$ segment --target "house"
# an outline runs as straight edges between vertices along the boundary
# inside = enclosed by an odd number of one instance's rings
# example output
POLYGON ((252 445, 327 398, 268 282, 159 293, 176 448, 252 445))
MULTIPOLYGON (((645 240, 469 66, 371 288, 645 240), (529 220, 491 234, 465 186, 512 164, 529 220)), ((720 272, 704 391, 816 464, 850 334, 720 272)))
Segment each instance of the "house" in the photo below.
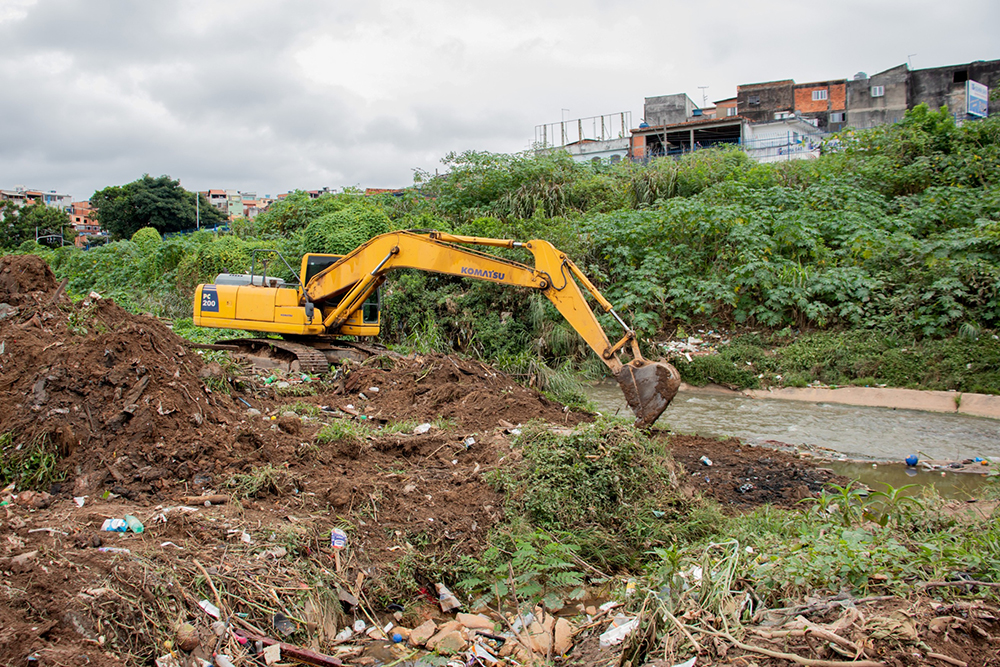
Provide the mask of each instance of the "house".
MULTIPOLYGON (((827 132, 836 132, 842 129, 846 123, 846 79, 799 84, 793 84, 793 95, 794 99, 793 114, 810 122, 822 131, 827 132)), ((775 115, 775 120, 782 119, 775 115)))
POLYGON ((209 204, 228 215, 228 199, 225 190, 217 189, 210 189, 209 191, 200 193, 208 200, 209 204))
POLYGON ((794 114, 795 104, 794 80, 785 80, 747 84, 737 86, 737 114, 751 123, 771 121, 794 114))
POLYGON ((60 194, 53 190, 46 192, 34 190, 28 190, 21 186, 16 186, 11 190, 0 190, 0 200, 10 201, 18 207, 33 203, 40 203, 64 211, 68 211, 71 205, 72 199, 71 195, 60 194))
POLYGON ((695 117, 704 115, 696 104, 684 92, 675 94, 644 98, 644 122, 651 126, 671 125, 684 122, 695 117))
POLYGON ((857 73, 847 85, 847 124, 852 127, 864 129, 900 121, 908 108, 908 92, 909 70, 907 65, 903 64, 878 73, 870 77, 864 72, 857 73))
POLYGON ((728 99, 720 100, 715 102, 715 109, 714 118, 722 118, 731 117, 737 115, 737 97, 727 98, 728 99))
MULTIPOLYGON (((923 102, 933 109, 945 107, 957 118, 964 119, 970 115, 969 94, 970 82, 986 87, 987 91, 983 91, 984 96, 988 97, 988 90, 995 89, 1000 85, 1000 59, 918 70, 909 71, 907 106, 911 109, 923 102)), ((984 107, 983 112, 988 112, 984 107)))
POLYGON ((76 233, 74 244, 78 247, 83 248, 88 246, 90 237, 97 236, 107 236, 106 232, 103 232, 96 218, 95 212, 89 201, 83 201, 79 202, 72 202, 68 212, 70 216, 70 222, 76 233))
POLYGON ((655 126, 644 123, 638 128, 632 130, 628 156, 634 160, 642 160, 669 155, 677 155, 708 147, 731 144, 741 144, 743 136, 743 128, 747 121, 739 116, 724 118, 699 118, 677 123, 655 126))
POLYGON ((800 117, 794 116, 788 118, 753 124, 747 123, 743 130, 743 148, 747 155, 756 161, 762 163, 786 161, 797 159, 809 159, 819 157, 822 140, 825 134, 813 124, 800 117))

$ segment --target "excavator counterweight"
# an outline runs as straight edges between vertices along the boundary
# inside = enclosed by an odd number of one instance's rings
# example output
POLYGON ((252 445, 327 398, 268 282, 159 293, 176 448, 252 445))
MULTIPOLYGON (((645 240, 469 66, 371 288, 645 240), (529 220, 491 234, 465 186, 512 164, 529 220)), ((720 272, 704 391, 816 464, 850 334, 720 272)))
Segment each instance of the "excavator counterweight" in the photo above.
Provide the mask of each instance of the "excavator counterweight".
POLYGON ((265 338, 230 340, 215 348, 264 350, 285 360, 267 359, 267 365, 287 364, 289 368, 314 368, 341 353, 357 354, 365 347, 355 342, 342 344, 338 336, 370 337, 378 334, 377 290, 390 270, 407 268, 527 288, 542 292, 605 364, 619 383, 639 427, 650 427, 674 398, 680 383, 679 373, 670 363, 643 359, 634 333, 578 267, 566 255, 544 240, 521 242, 454 235, 438 232, 399 231, 377 236, 344 256, 307 254, 302 260, 299 282, 294 285, 262 275, 221 274, 214 284, 198 285, 194 298, 194 325, 280 334, 288 343, 265 338), (587 301, 585 292, 625 330, 622 338, 612 345, 587 301), (467 247, 480 246, 527 250, 534 258, 534 267, 467 247), (628 348, 633 360, 624 364, 619 357, 628 348))

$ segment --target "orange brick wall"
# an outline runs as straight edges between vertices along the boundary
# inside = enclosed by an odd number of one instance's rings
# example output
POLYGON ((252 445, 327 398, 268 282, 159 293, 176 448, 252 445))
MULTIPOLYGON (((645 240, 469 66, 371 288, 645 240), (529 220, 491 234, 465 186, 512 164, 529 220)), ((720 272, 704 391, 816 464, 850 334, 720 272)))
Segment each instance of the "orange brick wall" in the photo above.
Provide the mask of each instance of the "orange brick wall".
POLYGON ((808 113, 821 112, 829 110, 834 111, 841 111, 846 109, 846 84, 842 83, 824 85, 796 88, 794 92, 795 96, 795 110, 799 112, 808 113), (812 96, 813 90, 828 89, 828 99, 813 101, 812 96))
POLYGON ((645 141, 645 136, 633 134, 631 138, 631 156, 634 158, 640 158, 645 157, 646 150, 645 141))

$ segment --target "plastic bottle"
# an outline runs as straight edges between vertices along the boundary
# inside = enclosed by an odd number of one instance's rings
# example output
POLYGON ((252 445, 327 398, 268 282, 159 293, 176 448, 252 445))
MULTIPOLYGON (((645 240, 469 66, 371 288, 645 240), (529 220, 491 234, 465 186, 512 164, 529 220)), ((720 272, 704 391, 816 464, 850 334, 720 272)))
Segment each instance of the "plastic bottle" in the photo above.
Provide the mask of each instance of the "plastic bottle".
POLYGON ((141 521, 136 517, 132 515, 126 515, 124 519, 126 525, 128 529, 135 533, 141 533, 144 531, 144 527, 141 521))

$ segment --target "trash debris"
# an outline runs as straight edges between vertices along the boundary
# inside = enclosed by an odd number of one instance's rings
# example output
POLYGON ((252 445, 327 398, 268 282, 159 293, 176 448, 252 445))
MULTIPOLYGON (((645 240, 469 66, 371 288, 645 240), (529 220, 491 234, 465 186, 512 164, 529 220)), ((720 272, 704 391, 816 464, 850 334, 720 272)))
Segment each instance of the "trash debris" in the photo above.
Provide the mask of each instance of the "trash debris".
POLYGON ((425 434, 431 430, 432 426, 430 423, 423 423, 413 428, 413 433, 417 435, 425 434))
POLYGON ((462 604, 443 583, 437 583, 435 586, 438 593, 439 604, 443 612, 446 613, 461 608, 462 604))
POLYGON ((296 628, 295 624, 287 617, 279 612, 272 617, 272 624, 275 629, 286 637, 289 636, 295 632, 296 628))
POLYGON ((918 456, 911 454, 905 460, 906 466, 914 467, 918 464, 919 460, 918 456))
POLYGON ((123 533, 127 531, 128 527, 124 519, 112 518, 114 519, 106 519, 102 525, 101 530, 107 532, 121 532, 123 533))
POLYGON ((220 612, 219 608, 207 600, 203 599, 198 603, 201 608, 209 615, 216 619, 220 619, 220 612))
POLYGON ((337 528, 331 529, 331 547, 335 549, 344 549, 347 545, 347 536, 346 532, 337 528))
POLYGON ((708 467, 712 467, 713 463, 707 456, 702 456, 699 460, 702 464, 708 467))
POLYGON ((87 496, 75 496, 73 499, 75 503, 77 506, 82 508, 84 506, 87 496))
POLYGON ((638 627, 639 622, 639 618, 631 618, 624 616, 616 616, 609 627, 599 638, 600 647, 608 647, 617 645, 622 643, 626 637, 638 627))
POLYGON ((281 648, 279 644, 272 644, 264 648, 262 652, 265 664, 270 665, 277 663, 281 660, 281 648))
POLYGON ((144 531, 144 527, 141 521, 136 517, 132 515, 125 515, 124 520, 125 524, 127 525, 128 529, 135 533, 139 534, 144 531))
POLYGON ((114 553, 129 554, 131 553, 128 548, 116 547, 109 547, 103 546, 96 549, 100 552, 109 553, 114 553))

